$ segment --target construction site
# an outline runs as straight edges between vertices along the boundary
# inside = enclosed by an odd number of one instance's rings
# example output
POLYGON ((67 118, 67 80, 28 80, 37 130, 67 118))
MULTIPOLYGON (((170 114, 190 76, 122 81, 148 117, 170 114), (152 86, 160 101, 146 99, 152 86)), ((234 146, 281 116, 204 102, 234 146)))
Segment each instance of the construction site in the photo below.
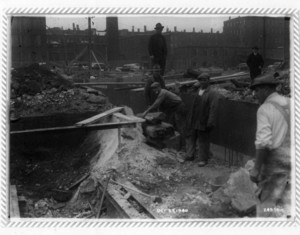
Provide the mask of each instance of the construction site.
MULTIPOLYGON (((201 168, 194 162, 184 162, 185 150, 180 148, 180 135, 171 124, 167 123, 159 110, 142 116, 147 107, 144 92, 145 83, 152 75, 146 47, 141 52, 131 51, 138 57, 119 56, 125 43, 131 44, 130 37, 123 38, 115 35, 120 35, 117 17, 107 17, 105 36, 97 39, 95 30, 91 29, 91 17, 87 18, 90 27, 82 32, 73 24, 73 32, 65 33, 80 41, 77 45, 70 38, 54 34, 53 29, 48 30, 44 17, 13 17, 11 25, 12 41, 11 45, 12 57, 10 77, 9 138, 9 192, 10 218, 65 218, 88 219, 207 219, 230 218, 255 218, 256 186, 249 178, 249 169, 253 167, 255 152, 256 113, 259 105, 250 88, 250 74, 248 69, 241 66, 245 61, 246 46, 234 48, 230 58, 221 60, 200 58, 202 63, 196 64, 189 58, 184 62, 173 59, 178 51, 167 58, 166 72, 163 77, 167 90, 178 93, 188 110, 192 108, 191 90, 198 75, 204 72, 211 75, 211 84, 222 96, 217 112, 217 123, 212 133, 210 158, 207 165, 201 168), (61 46, 58 37, 63 38, 61 46), (76 37, 72 34, 77 30, 76 37)), ((263 69, 265 73, 279 74, 281 84, 277 92, 290 98, 289 32, 288 19, 282 19, 281 40, 277 40, 280 45, 273 45, 267 33, 272 31, 267 24, 273 20, 262 16, 264 22, 263 35, 268 39, 260 41, 261 35, 253 33, 251 43, 261 46, 266 63, 263 69)), ((145 29, 141 41, 149 38, 152 32, 145 29)), ((218 51, 221 47, 210 46, 216 57, 221 57, 218 51)), ((167 31, 170 40, 178 34, 167 31)), ((219 33, 215 37, 230 37, 219 33)), ((197 37, 208 37, 200 32, 197 37)))

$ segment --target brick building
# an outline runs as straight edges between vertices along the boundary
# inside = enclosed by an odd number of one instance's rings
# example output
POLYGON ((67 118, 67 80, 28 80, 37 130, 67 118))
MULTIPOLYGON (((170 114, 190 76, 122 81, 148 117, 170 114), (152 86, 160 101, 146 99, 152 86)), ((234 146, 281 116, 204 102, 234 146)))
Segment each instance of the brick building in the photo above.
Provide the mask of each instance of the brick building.
POLYGON ((11 51, 12 67, 18 67, 28 65, 34 63, 45 62, 47 58, 47 54, 46 33, 46 21, 45 17, 11 17, 11 51))
POLYGON ((239 18, 230 19, 224 22, 223 32, 224 40, 224 44, 227 52, 232 59, 229 59, 231 66, 237 63, 245 62, 249 53, 251 53, 251 48, 254 46, 258 46, 263 57, 264 57, 267 64, 277 61, 288 61, 290 56, 289 49, 290 45, 289 40, 289 18, 279 17, 237 17, 239 18))

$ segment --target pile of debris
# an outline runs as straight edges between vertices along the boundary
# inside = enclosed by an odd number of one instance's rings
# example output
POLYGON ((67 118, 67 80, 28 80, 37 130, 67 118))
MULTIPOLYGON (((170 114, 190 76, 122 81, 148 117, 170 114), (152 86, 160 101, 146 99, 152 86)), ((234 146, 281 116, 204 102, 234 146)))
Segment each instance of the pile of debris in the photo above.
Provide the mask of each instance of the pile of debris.
POLYGON ((92 111, 102 111, 104 106, 108 105, 108 99, 99 91, 88 88, 83 88, 75 87, 72 82, 62 77, 58 74, 52 72, 45 67, 37 65, 32 65, 30 66, 12 70, 11 89, 11 99, 14 111, 20 116, 39 116, 51 113, 74 113, 92 111))

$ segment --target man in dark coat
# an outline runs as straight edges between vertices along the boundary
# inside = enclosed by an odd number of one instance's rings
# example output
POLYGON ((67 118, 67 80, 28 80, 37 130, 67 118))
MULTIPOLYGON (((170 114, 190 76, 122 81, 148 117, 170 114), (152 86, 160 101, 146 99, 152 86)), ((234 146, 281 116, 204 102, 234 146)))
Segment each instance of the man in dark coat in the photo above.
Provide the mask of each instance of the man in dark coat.
POLYGON ((188 115, 187 121, 186 144, 186 156, 185 161, 193 161, 195 158, 196 145, 198 144, 199 151, 198 154, 199 161, 198 166, 201 167, 205 166, 208 162, 210 151, 210 136, 211 132, 216 125, 217 107, 219 99, 222 97, 217 91, 210 86, 210 76, 206 73, 201 73, 198 78, 198 82, 194 86, 196 92, 193 100, 192 107, 188 115))
POLYGON ((161 88, 166 89, 165 82, 163 78, 160 74, 160 66, 157 64, 153 66, 153 77, 149 77, 146 82, 144 91, 145 93, 146 104, 149 106, 153 104, 153 103, 157 97, 158 96, 154 93, 152 87, 151 89, 151 85, 155 82, 157 82, 160 84, 161 88))
POLYGON ((264 61, 262 57, 258 52, 258 47, 256 46, 255 45, 252 49, 252 53, 248 56, 247 60, 247 64, 249 68, 250 72, 250 76, 252 81, 251 81, 252 83, 253 79, 262 73, 262 69, 264 64, 264 61))
POLYGON ((165 37, 162 34, 163 29, 164 27, 159 23, 157 23, 155 28, 156 32, 156 33, 151 36, 149 42, 148 47, 148 51, 151 59, 152 65, 159 64, 161 69, 160 73, 163 77, 164 74, 166 62, 167 52, 167 46, 165 37))

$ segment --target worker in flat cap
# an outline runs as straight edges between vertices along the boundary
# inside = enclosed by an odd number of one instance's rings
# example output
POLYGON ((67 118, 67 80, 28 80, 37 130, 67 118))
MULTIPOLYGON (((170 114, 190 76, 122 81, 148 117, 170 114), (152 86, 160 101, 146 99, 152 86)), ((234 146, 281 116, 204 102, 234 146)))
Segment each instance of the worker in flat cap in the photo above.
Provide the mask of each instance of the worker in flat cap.
POLYGON ((258 53, 259 49, 257 46, 253 46, 255 47, 252 47, 252 52, 248 57, 246 62, 249 68, 250 72, 251 83, 252 81, 253 83, 253 79, 258 76, 262 73, 262 69, 264 65, 264 61, 263 58, 259 52, 258 53))
POLYGON ((153 104, 144 112, 142 116, 144 117, 152 110, 159 108, 160 111, 166 114, 166 122, 167 122, 173 125, 176 131, 177 130, 178 131, 181 137, 181 146, 179 147, 183 148, 184 144, 185 134, 185 106, 180 96, 177 95, 161 87, 160 83, 156 82, 154 82, 151 86, 151 88, 156 95, 157 97, 153 104))
POLYGON ((156 95, 151 87, 151 86, 154 82, 158 82, 160 84, 161 88, 166 89, 165 82, 163 78, 160 74, 160 66, 159 64, 155 64, 153 67, 153 74, 151 77, 147 78, 147 80, 145 83, 144 93, 145 95, 146 103, 148 106, 152 105, 156 98, 157 98, 157 93, 156 95))
POLYGON ((164 27, 161 23, 157 23, 155 27, 155 34, 151 35, 148 45, 148 50, 150 57, 152 65, 151 66, 152 68, 155 64, 159 64, 160 68, 160 73, 163 77, 165 71, 167 54, 167 45, 166 40, 162 33, 164 27))
POLYGON ((216 120, 218 104, 219 99, 223 97, 214 89, 210 85, 210 75, 206 73, 203 73, 198 76, 197 81, 194 85, 195 91, 193 95, 194 96, 192 106, 188 115, 187 121, 186 142, 186 156, 185 161, 191 161, 198 160, 198 166, 201 167, 205 166, 208 162, 210 155, 210 136, 212 131, 216 126, 216 120), (198 143, 198 151, 196 154, 196 146, 198 143))
POLYGON ((259 201, 257 205, 257 217, 290 217, 290 179, 291 175, 290 130, 290 99, 281 95, 276 92, 276 88, 280 81, 272 74, 265 74, 255 78, 251 86, 260 104, 257 113, 257 125, 255 141, 256 153, 254 168, 250 172, 250 179, 254 182, 258 184, 258 197, 259 201))

